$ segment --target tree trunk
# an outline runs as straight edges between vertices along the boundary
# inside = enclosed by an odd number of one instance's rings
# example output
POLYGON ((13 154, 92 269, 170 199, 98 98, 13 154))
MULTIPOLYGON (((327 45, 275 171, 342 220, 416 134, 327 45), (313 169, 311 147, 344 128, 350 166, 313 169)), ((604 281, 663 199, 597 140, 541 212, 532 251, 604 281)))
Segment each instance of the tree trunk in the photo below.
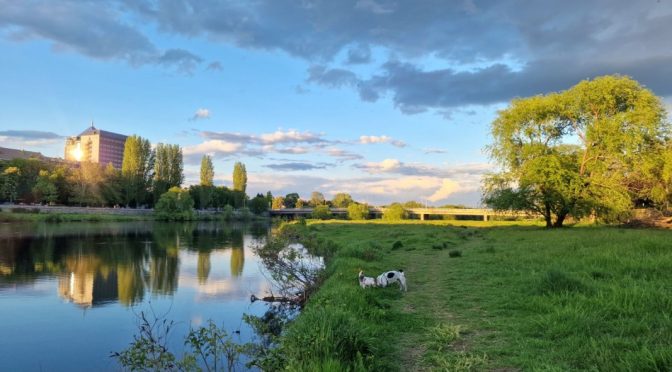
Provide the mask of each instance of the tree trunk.
POLYGON ((558 228, 563 227, 563 223, 567 215, 568 214, 564 212, 560 212, 562 213, 558 214, 557 218, 554 224, 553 225, 554 228, 558 228))
POLYGON ((544 216, 546 223, 546 227, 549 228, 553 227, 552 220, 551 211, 550 207, 546 202, 544 212, 544 216))

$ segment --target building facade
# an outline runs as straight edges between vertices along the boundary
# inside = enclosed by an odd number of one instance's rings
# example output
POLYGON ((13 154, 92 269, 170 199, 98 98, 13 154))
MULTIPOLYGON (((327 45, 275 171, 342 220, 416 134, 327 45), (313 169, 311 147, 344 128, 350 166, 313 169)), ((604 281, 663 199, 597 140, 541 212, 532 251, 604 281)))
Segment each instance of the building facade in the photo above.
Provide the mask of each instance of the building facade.
POLYGON ((67 137, 65 148, 65 159, 78 162, 83 161, 98 163, 104 165, 111 163, 115 168, 120 169, 122 165, 124 148, 127 136, 98 129, 92 125, 77 136, 67 137))

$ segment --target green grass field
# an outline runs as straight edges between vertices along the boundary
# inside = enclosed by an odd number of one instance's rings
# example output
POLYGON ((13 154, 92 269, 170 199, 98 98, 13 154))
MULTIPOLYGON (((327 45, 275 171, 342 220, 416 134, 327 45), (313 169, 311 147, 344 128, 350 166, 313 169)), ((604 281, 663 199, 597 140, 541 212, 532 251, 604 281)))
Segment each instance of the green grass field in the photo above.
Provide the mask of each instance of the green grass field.
POLYGON ((339 249, 327 267, 328 278, 297 320, 290 326, 282 345, 291 369, 354 370, 576 370, 641 371, 672 370, 672 231, 602 227, 582 227, 548 230, 532 224, 513 226, 511 222, 488 223, 460 221, 442 222, 357 222, 309 222, 308 234, 337 243, 339 249), (389 269, 404 268, 408 282, 408 292, 401 294, 397 287, 361 290, 356 276, 361 267, 371 277, 389 269))

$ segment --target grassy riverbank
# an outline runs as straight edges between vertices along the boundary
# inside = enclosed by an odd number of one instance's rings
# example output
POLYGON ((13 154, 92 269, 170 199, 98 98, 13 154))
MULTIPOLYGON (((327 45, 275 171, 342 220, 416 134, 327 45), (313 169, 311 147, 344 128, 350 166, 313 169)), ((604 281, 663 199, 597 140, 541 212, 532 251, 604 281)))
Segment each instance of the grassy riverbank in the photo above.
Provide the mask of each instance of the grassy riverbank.
POLYGON ((547 230, 539 227, 459 221, 428 223, 411 222, 395 223, 381 221, 354 223, 330 221, 309 223, 308 232, 316 237, 331 240, 340 246, 327 268, 328 278, 297 320, 288 329, 282 348, 291 366, 302 369, 342 370, 346 368, 380 370, 536 370, 598 369, 603 370, 672 370, 672 297, 669 291, 672 286, 672 231, 599 227, 577 227, 558 230, 547 230), (360 267, 371 277, 389 269, 404 268, 410 290, 402 295, 396 287, 361 290, 356 279, 360 267))

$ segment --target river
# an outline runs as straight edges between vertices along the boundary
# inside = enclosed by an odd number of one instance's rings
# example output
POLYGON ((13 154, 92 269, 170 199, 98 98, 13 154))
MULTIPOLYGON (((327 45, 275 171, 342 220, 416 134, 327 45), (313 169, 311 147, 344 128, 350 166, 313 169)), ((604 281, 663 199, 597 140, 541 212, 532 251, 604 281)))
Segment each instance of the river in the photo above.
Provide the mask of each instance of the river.
POLYGON ((119 364, 109 354, 127 347, 137 332, 139 322, 138 315, 143 310, 177 323, 170 335, 170 347, 181 355, 183 337, 191 326, 196 327, 211 319, 235 336, 235 341, 248 342, 253 332, 241 321, 242 313, 261 315, 267 306, 260 302, 250 304, 250 294, 262 295, 267 292, 269 284, 253 251, 254 245, 263 244, 269 233, 269 227, 264 224, 231 224, 220 222, 177 224, 149 222, 130 222, 126 223, 0 224, 0 369, 8 371, 72 370, 120 370, 119 364))

